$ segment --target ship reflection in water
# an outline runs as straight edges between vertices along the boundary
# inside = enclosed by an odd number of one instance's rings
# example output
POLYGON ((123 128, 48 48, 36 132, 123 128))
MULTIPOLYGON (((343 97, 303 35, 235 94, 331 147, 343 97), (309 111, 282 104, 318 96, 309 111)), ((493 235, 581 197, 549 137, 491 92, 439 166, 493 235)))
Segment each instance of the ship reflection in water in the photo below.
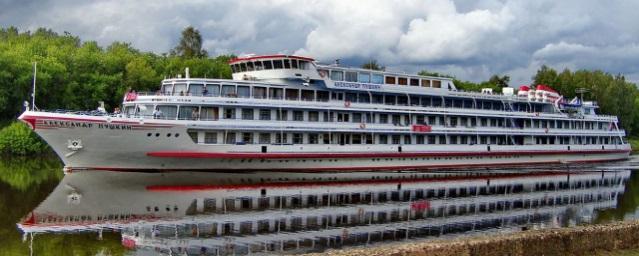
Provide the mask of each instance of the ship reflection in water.
POLYGON ((186 254, 191 255, 218 255, 264 253, 297 253, 399 240, 431 238, 498 231, 502 232, 590 223, 599 210, 616 207, 616 200, 624 191, 624 184, 631 174, 628 170, 600 171, 520 171, 422 173, 418 172, 366 173, 247 173, 243 174, 178 172, 174 173, 128 173, 89 171, 67 174, 51 194, 17 226, 26 236, 46 232, 121 232, 123 245, 142 253, 186 254))

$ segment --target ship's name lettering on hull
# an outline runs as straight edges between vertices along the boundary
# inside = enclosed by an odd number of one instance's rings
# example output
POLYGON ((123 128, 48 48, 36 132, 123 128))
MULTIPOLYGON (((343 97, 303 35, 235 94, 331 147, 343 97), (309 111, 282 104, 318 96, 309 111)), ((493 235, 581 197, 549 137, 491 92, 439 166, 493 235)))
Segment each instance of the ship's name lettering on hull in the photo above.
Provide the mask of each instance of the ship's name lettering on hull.
POLYGON ((50 120, 43 120, 43 125, 51 127, 64 128, 88 128, 95 129, 118 130, 131 130, 134 128, 130 125, 116 124, 109 124, 99 123, 97 124, 85 122, 62 121, 50 120))
POLYGON ((358 89, 373 90, 377 90, 381 89, 381 86, 377 84, 358 83, 350 82, 341 82, 337 81, 339 82, 334 82, 334 86, 339 88, 358 89))

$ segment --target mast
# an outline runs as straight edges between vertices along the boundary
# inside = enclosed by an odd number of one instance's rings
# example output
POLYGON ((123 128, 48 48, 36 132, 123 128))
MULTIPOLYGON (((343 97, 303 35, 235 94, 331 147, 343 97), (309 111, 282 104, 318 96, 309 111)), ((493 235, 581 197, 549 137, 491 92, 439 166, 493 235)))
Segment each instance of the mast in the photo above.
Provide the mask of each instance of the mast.
POLYGON ((34 72, 32 90, 32 99, 31 106, 32 110, 36 110, 35 102, 36 88, 37 69, 37 62, 34 62, 34 72))

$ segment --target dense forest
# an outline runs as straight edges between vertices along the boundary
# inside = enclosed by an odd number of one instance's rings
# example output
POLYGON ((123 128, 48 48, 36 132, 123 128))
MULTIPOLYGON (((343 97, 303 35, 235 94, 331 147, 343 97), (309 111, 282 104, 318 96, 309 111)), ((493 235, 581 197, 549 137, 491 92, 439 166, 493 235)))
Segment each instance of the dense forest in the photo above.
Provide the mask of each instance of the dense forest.
MULTIPOLYGON (((201 37, 197 29, 190 27, 183 30, 180 41, 176 47, 167 53, 159 54, 139 51, 126 42, 115 42, 103 48, 94 41, 83 41, 79 38, 68 33, 59 34, 49 29, 41 28, 34 31, 20 31, 14 27, 0 28, 0 124, 16 118, 23 108, 22 102, 30 98, 33 75, 33 63, 38 62, 36 106, 46 109, 70 109, 85 110, 96 109, 98 101, 105 101, 108 111, 120 104, 125 91, 130 88, 139 91, 156 91, 160 81, 166 77, 174 77, 188 67, 192 76, 214 78, 230 78, 232 72, 227 64, 231 56, 209 57, 207 52, 201 49, 201 37)), ((637 97, 639 92, 635 84, 629 82, 621 75, 614 75, 601 71, 580 70, 576 71, 565 70, 558 72, 544 65, 532 79, 535 84, 546 84, 556 89, 567 98, 575 96, 577 88, 585 88, 589 91, 584 94, 585 100, 598 100, 603 114, 619 115, 623 127, 632 135, 639 135, 639 101, 637 97)), ((492 88, 498 92, 509 83, 510 78, 506 76, 493 75, 489 80, 478 83, 460 80, 448 75, 424 71, 419 74, 451 77, 459 89, 469 91, 478 91, 482 88, 492 88)), ((385 69, 374 60, 362 66, 371 69, 385 69)))
MULTIPOLYGON (((128 43, 114 42, 105 48, 92 41, 83 42, 79 38, 68 33, 60 34, 47 29, 41 28, 33 32, 21 32, 13 27, 0 29, 0 120, 14 119, 22 110, 24 101, 30 98, 33 76, 33 63, 37 62, 37 77, 36 106, 48 109, 70 109, 83 110, 96 109, 98 101, 104 101, 108 110, 120 104, 125 91, 130 88, 140 91, 157 91, 160 81, 165 77, 171 77, 184 72, 184 67, 189 67, 192 76, 215 78, 230 78, 231 70, 227 64, 231 56, 219 56, 215 58, 208 58, 205 51, 191 51, 199 46, 188 45, 199 40, 185 40, 168 54, 161 55, 137 50, 128 43)), ((196 30, 188 28, 183 31, 183 37, 191 35, 201 38, 196 30)))

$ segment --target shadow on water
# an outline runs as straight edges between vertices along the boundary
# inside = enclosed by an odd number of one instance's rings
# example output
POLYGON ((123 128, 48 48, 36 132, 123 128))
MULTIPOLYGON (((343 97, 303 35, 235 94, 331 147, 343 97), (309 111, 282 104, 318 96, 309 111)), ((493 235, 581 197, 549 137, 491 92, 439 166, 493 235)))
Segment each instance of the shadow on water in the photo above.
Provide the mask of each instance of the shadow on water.
POLYGON ((0 209, 3 213, 0 228, 0 246, 7 255, 24 255, 33 252, 37 255, 153 254, 224 255, 258 253, 297 253, 386 242, 459 236, 608 222, 636 217, 639 204, 639 175, 621 166, 612 167, 557 169, 425 172, 291 173, 214 173, 208 172, 134 173, 87 171, 63 175, 59 161, 52 159, 12 158, 0 162, 0 209))

